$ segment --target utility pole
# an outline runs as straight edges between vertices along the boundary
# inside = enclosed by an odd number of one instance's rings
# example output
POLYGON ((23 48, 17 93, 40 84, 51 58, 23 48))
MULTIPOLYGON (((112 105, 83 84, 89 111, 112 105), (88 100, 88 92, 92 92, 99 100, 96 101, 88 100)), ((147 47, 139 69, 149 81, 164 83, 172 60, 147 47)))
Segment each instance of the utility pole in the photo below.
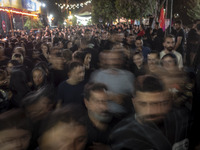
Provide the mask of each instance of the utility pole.
MULTIPOLYGON (((69 0, 66 0, 66 8, 67 20, 67 26, 69 22, 68 18, 69 14, 68 15, 69 11, 68 13, 69 7, 68 8, 69 0)), ((65 17, 66 17, 66 16, 65 15, 65 17)))
POLYGON ((171 6, 170 19, 170 32, 169 30, 170 34, 172 30, 171 31, 172 24, 173 12, 173 0, 171 0, 171 6))
MULTIPOLYGON (((168 12, 168 6, 169 0, 166 0, 166 4, 165 15, 165 20, 168 19, 168 14, 167 16, 168 12)), ((168 30, 165 31, 165 37, 168 33, 166 31, 168 30)), ((167 24, 165 23, 164 23, 165 25, 167 24)))
POLYGON ((13 23, 13 19, 12 12, 8 11, 10 12, 8 13, 10 18, 10 22, 11 28, 12 36, 14 36, 13 23))
POLYGON ((68 6, 67 8, 69 1, 70 0, 66 0, 66 4, 67 10, 66 9, 67 12, 67 16, 68 14, 68 6))

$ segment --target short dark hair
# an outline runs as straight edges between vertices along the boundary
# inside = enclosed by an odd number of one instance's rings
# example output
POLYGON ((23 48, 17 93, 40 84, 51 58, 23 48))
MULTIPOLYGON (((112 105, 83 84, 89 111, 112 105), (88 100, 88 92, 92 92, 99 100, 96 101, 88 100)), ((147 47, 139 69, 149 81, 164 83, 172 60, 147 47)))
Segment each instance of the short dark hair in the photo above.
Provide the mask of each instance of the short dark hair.
POLYGON ((152 50, 152 51, 148 53, 148 55, 151 54, 156 54, 158 59, 159 57, 160 59, 160 53, 158 51, 154 50, 152 50))
POLYGON ((34 67, 32 70, 32 75, 34 71, 38 70, 42 72, 42 76, 45 77, 46 75, 46 74, 45 70, 41 67, 34 67))
POLYGON ((173 53, 169 53, 165 55, 161 58, 161 65, 163 65, 162 60, 163 62, 163 59, 167 57, 171 57, 174 61, 175 65, 178 65, 178 63, 176 55, 173 54, 173 53))
POLYGON ((154 23, 157 25, 159 25, 159 22, 154 23))
POLYGON ((79 66, 83 66, 83 63, 82 63, 78 61, 71 61, 67 64, 68 74, 70 72, 75 68, 79 66))
POLYGON ((179 20, 175 21, 175 25, 176 24, 182 25, 182 20, 179 20))
POLYGON ((108 90, 106 85, 105 84, 99 83, 89 82, 91 83, 87 83, 84 88, 84 97, 86 100, 90 100, 89 99, 91 95, 91 91, 107 91, 108 90))
POLYGON ((0 131, 2 131, 8 129, 14 128, 26 130, 31 131, 31 125, 27 117, 26 116, 26 115, 22 110, 18 109, 14 109, 10 110, 1 114, 0 115, 0 131))
POLYGON ((24 48, 20 46, 16 46, 13 51, 18 50, 23 56, 24 57, 26 52, 25 48, 24 48))
POLYGON ((74 58, 82 63, 84 63, 84 60, 87 54, 92 54, 88 51, 75 51, 73 54, 74 58))
POLYGON ((86 122, 87 124, 86 117, 86 112, 83 107, 82 107, 78 105, 70 104, 66 106, 61 108, 57 109, 49 114, 43 121, 41 125, 41 127, 39 133, 41 135, 43 134, 58 124, 59 122, 68 123, 74 122, 76 126, 77 125, 81 125, 86 127, 86 122))
POLYGON ((138 36, 137 35, 136 40, 142 40, 144 39, 140 36, 138 36))
POLYGON ((171 34, 167 35, 166 35, 164 39, 164 43, 165 42, 167 38, 175 38, 175 36, 171 34))
POLYGON ((35 63, 35 67, 39 67, 42 68, 47 74, 47 70, 49 70, 49 64, 48 63, 44 61, 42 61, 38 62, 36 65, 35 63))
POLYGON ((158 76, 154 75, 145 75, 143 76, 139 76, 136 80, 135 85, 135 89, 136 93, 137 91, 144 92, 161 92, 165 90, 165 86, 163 82, 158 76))
POLYGON ((139 55, 143 57, 143 55, 141 51, 137 51, 133 52, 133 57, 137 55, 139 55))

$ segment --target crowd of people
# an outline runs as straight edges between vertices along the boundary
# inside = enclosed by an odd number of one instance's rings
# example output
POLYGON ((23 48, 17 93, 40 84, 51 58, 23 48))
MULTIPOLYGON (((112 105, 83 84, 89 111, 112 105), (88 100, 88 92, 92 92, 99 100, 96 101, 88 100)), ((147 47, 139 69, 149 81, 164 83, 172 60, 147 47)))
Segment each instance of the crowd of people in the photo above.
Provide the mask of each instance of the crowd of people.
POLYGON ((7 150, 121 150, 144 150, 148 149, 159 150, 187 150, 200 149, 199 111, 200 85, 200 20, 196 21, 189 31, 184 30, 181 20, 177 20, 173 26, 172 32, 168 34, 168 29, 164 32, 156 22, 153 29, 143 25, 121 24, 114 25, 72 26, 65 28, 59 28, 52 29, 48 26, 35 32, 17 31, 1 35, 0 50, 0 150, 7 150))

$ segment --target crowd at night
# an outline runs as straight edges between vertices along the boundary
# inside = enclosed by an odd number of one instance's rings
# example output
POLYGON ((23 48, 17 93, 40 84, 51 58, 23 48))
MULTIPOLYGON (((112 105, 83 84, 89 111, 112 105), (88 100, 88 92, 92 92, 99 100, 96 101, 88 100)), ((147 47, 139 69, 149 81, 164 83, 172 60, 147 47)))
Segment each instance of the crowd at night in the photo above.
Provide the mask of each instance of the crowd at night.
POLYGON ((190 29, 183 28, 182 20, 175 20, 170 35, 167 28, 164 32, 157 21, 152 28, 150 26, 121 23, 114 25, 71 26, 64 28, 52 28, 48 26, 42 29, 28 31, 20 30, 1 33, 0 50, 0 150, 112 150, 145 150, 149 149, 158 150, 187 150, 200 149, 199 123, 200 75, 199 69, 200 65, 200 20, 196 21, 190 29))

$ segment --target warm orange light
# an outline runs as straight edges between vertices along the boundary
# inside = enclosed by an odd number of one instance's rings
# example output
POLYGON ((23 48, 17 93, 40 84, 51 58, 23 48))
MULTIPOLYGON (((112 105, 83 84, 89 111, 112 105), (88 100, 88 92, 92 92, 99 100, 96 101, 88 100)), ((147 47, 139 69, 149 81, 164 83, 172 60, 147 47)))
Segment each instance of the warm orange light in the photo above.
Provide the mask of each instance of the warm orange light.
POLYGON ((8 12, 8 13, 12 12, 12 13, 24 15, 36 17, 39 15, 30 13, 24 12, 22 12, 10 9, 8 9, 0 8, 0 11, 8 12))

